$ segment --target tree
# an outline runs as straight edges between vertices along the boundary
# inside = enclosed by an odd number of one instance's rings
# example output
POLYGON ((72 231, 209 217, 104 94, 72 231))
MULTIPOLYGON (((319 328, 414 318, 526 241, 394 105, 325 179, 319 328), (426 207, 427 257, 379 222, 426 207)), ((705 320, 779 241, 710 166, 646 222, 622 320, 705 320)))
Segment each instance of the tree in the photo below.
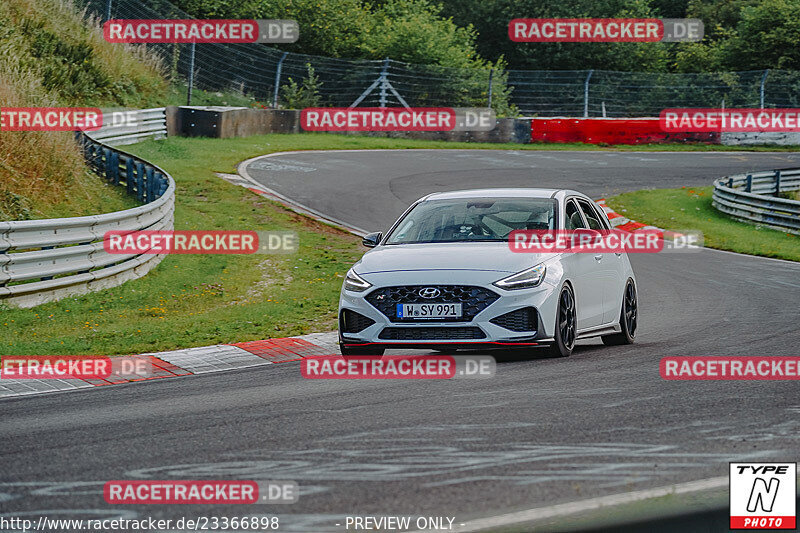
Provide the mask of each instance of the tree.
POLYGON ((725 68, 736 70, 745 70, 771 68, 790 70, 800 70, 800 0, 764 0, 757 5, 744 7, 735 33, 721 43, 720 57, 725 68))
POLYGON ((479 55, 491 61, 503 56, 511 69, 575 70, 591 69, 660 71, 667 68, 669 56, 667 44, 659 43, 520 43, 511 41, 508 36, 508 22, 515 18, 604 18, 627 17, 646 18, 659 16, 647 0, 564 0, 557 2, 542 0, 499 0, 491 2, 484 0, 443 0, 443 15, 452 16, 455 23, 461 26, 472 23, 480 37, 475 41, 479 55))

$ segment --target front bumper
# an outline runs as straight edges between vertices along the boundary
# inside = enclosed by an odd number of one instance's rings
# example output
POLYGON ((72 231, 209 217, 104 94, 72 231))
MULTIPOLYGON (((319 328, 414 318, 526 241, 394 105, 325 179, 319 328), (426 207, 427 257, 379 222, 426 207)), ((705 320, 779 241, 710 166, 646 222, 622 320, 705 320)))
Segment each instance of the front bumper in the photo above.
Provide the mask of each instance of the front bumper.
MULTIPOLYGON (((409 271, 360 274, 374 286, 361 293, 342 290, 340 297, 339 314, 340 323, 339 334, 341 343, 348 347, 365 347, 431 349, 494 349, 515 346, 531 346, 552 338, 556 307, 556 287, 545 281, 537 288, 509 291, 493 286, 493 282, 510 274, 497 271, 478 271, 448 270, 444 271, 409 271), (488 290, 498 297, 483 298, 492 301, 478 310, 467 301, 462 301, 464 309, 471 308, 471 312, 461 320, 399 320, 391 311, 395 303, 405 303, 390 301, 378 306, 367 297, 374 292, 391 287, 407 287, 411 286, 478 287, 483 296, 488 290), (521 327, 520 316, 525 316, 532 321, 532 327, 521 327), (528 315, 520 315, 522 309, 527 309, 528 315)), ((444 291, 452 298, 453 291, 444 291)), ((405 295, 409 291, 399 291, 405 295)))

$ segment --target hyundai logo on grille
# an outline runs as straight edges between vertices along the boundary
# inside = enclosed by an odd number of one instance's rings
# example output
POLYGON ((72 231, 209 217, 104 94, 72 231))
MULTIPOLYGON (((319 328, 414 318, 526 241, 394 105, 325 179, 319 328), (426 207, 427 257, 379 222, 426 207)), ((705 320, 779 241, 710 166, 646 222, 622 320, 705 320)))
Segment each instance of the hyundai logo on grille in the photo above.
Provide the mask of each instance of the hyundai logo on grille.
POLYGON ((427 287, 419 290, 418 293, 420 297, 429 299, 438 297, 441 293, 441 291, 434 287, 427 287))

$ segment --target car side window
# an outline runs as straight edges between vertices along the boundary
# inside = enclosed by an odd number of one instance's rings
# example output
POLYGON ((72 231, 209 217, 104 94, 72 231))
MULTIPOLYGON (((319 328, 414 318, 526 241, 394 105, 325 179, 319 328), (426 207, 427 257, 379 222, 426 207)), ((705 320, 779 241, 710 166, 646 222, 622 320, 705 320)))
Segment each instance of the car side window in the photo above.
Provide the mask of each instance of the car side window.
POLYGON ((570 200, 566 203, 565 212, 565 229, 571 230, 585 228, 587 228, 574 201, 570 200))
POLYGON ((609 221, 608 217, 605 212, 596 205, 592 204, 591 206, 598 215, 600 223, 601 223, 604 229, 609 230, 611 229, 610 221, 609 221))
POLYGON ((596 212, 589 203, 578 199, 578 204, 579 204, 588 223, 589 229, 596 230, 600 230, 605 229, 600 221, 596 212))

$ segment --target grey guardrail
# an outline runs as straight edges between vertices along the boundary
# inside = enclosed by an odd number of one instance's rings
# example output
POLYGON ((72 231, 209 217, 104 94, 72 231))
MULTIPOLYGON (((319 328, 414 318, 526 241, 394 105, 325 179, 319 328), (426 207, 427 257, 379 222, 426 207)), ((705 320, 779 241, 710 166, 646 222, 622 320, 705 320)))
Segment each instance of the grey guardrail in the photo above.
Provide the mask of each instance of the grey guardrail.
POLYGON ((742 221, 765 225, 783 231, 800 234, 800 201, 778 197, 778 193, 800 190, 800 169, 782 169, 729 176, 715 181, 712 199, 713 206, 720 211, 742 221))
POLYGON ((55 219, 0 222, 0 303, 18 307, 30 307, 76 294, 80 294, 115 286, 144 275, 163 259, 163 255, 130 255, 110 254, 103 249, 103 236, 107 231, 173 230, 175 187, 173 178, 162 169, 142 159, 112 147, 94 138, 94 134, 76 133, 88 165, 112 184, 124 187, 145 205, 122 211, 98 215, 55 219))
POLYGON ((136 143, 149 138, 156 139, 162 139, 167 137, 166 108, 157 108, 129 111, 124 110, 120 111, 104 110, 103 126, 98 130, 91 132, 91 138, 111 146, 115 146, 136 143))

